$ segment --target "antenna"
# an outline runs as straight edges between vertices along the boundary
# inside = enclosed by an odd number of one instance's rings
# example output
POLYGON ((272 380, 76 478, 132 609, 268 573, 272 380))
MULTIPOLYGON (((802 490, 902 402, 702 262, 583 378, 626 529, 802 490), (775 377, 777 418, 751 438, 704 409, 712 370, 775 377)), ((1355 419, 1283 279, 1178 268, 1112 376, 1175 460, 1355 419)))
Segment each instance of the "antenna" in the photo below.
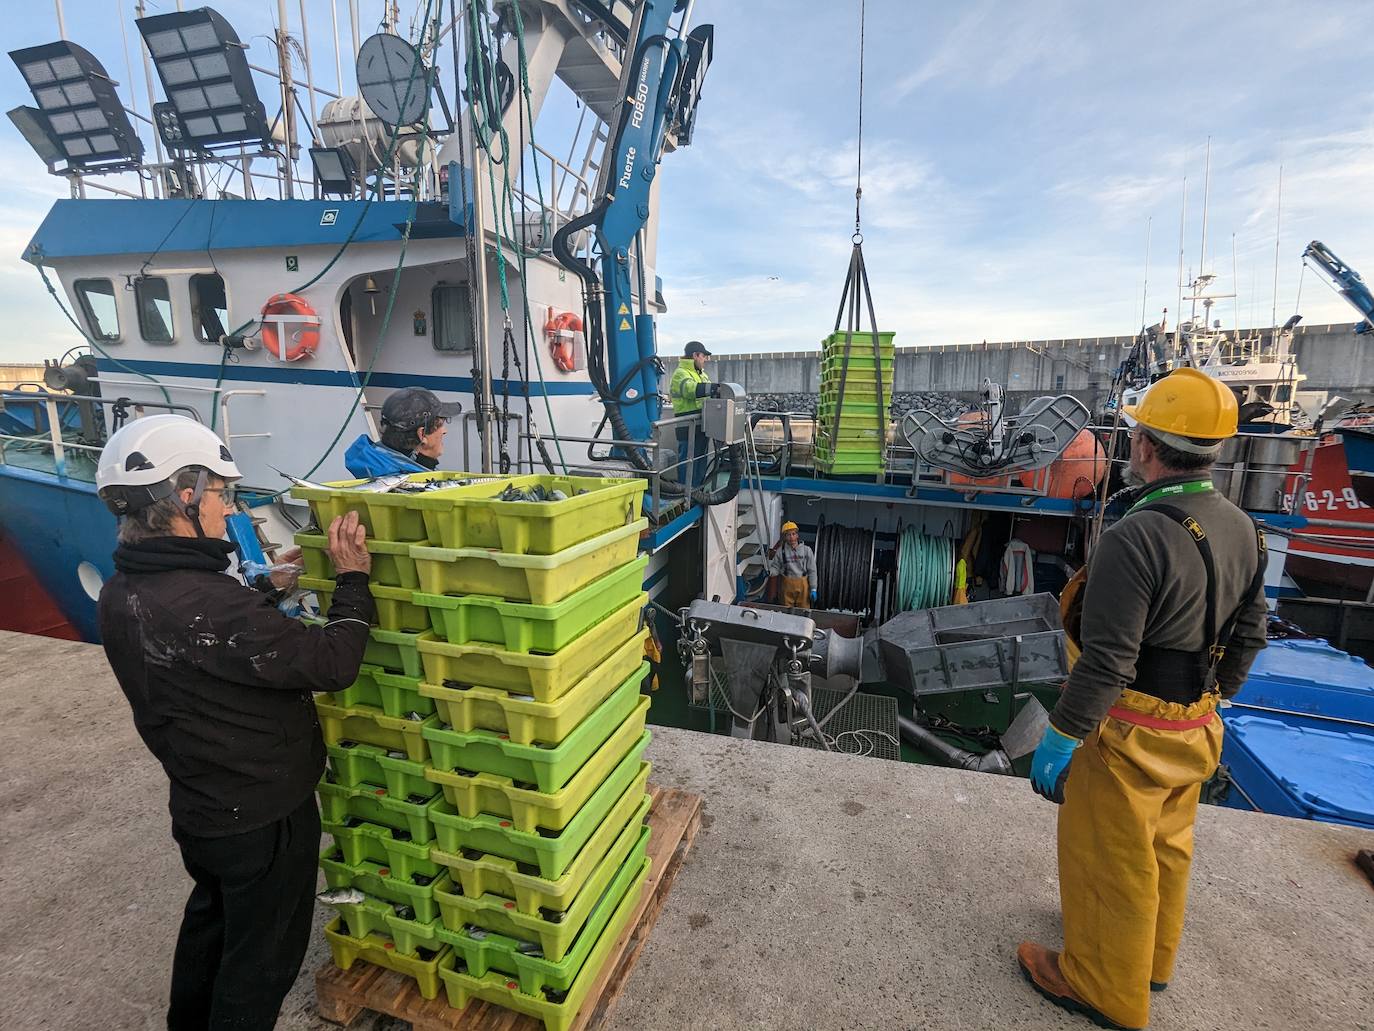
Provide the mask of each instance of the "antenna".
POLYGON ((1210 135, 1206 143, 1205 159, 1204 202, 1202 217, 1200 253, 1198 272, 1199 277, 1206 275, 1206 256, 1207 234, 1210 192, 1210 135))
POLYGON ((1276 210, 1276 232, 1273 301, 1273 306, 1271 312, 1271 323, 1273 330, 1277 332, 1277 299, 1280 258, 1283 167, 1282 158, 1279 165, 1278 180, 1278 192, 1276 210))
POLYGON ((1147 306, 1148 288, 1152 232, 1152 215, 1147 220, 1147 243, 1146 247, 1144 281, 1142 292, 1142 304, 1140 325, 1143 333, 1145 323, 1147 306))
POLYGON ((428 107, 430 90, 429 71, 425 66, 416 47, 400 37, 389 33, 377 33, 363 43, 357 57, 357 80, 360 93, 374 115, 390 126, 411 125, 422 120, 428 107))
POLYGON ((1182 316, 1182 305, 1184 285, 1184 254, 1186 239, 1187 176, 1184 175, 1182 185, 1182 199, 1180 219, 1180 232, 1178 274, 1177 280, 1178 288, 1178 300, 1175 312, 1175 352, 1181 343, 1179 336, 1179 326, 1182 316))
POLYGON ((1231 235, 1231 244, 1233 264, 1233 292, 1235 296, 1234 301, 1233 324, 1235 335, 1239 337, 1239 283, 1237 270, 1236 239, 1234 231, 1231 235))

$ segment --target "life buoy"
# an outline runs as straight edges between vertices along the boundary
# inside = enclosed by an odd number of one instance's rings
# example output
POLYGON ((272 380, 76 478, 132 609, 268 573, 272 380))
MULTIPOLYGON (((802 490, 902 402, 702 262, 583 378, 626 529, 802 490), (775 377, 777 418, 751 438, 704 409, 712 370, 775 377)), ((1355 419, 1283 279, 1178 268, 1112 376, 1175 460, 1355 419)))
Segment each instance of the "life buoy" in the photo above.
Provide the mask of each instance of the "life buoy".
POLYGON ((304 299, 295 294, 281 293, 270 298, 261 312, 261 334, 264 345, 272 355, 283 361, 295 361, 313 354, 318 346, 320 318, 304 299), (283 339, 288 346, 283 348, 283 339))
POLYGON ((579 316, 571 312, 556 313, 550 306, 547 322, 544 329, 551 357, 556 367, 565 372, 572 372, 576 370, 576 350, 579 336, 583 331, 583 322, 579 316))

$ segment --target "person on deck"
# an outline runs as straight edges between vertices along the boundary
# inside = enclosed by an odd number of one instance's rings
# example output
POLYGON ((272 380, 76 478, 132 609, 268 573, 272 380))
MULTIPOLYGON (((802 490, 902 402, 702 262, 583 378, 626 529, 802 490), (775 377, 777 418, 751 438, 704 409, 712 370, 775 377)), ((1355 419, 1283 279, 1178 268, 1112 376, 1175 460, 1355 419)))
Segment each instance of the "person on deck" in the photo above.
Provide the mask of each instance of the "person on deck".
POLYGON ((1100 537, 1088 566, 1079 633, 1081 650, 1033 758, 1031 778, 1035 792, 1059 804, 1058 857, 1064 941, 1062 953, 1025 941, 1016 950, 1022 973, 1044 998, 1108 1028, 1143 1028, 1149 1020, 1150 993, 1165 990, 1172 976, 1183 925, 1200 786, 1217 769, 1224 735, 1217 704, 1238 692, 1257 653, 1265 647, 1264 541, 1247 515, 1213 489, 1210 470, 1225 440, 1237 432, 1237 400, 1224 383, 1186 367, 1158 381, 1126 415, 1132 420, 1129 478, 1142 490, 1127 514, 1100 537))
POLYGON ((170 780, 171 833, 192 882, 172 962, 167 1028, 172 1031, 271 1031, 305 956, 312 930, 321 826, 313 792, 324 771, 325 750, 311 693, 344 690, 356 680, 376 610, 369 589, 370 558, 356 513, 335 519, 328 529, 329 554, 338 576, 326 625, 313 627, 282 614, 274 597, 226 575, 233 546, 223 539, 239 469, 219 437, 195 420, 171 414, 139 418, 112 435, 101 454, 97 472, 98 494, 119 520, 114 575, 103 585, 98 604, 99 627, 107 658, 132 710, 135 728, 170 780))
POLYGON ((461 403, 442 403, 435 394, 425 388, 411 387, 394 392, 383 403, 381 415, 381 440, 377 443, 365 434, 359 436, 346 451, 345 464, 352 475, 361 480, 400 473, 426 472, 436 469, 444 449, 444 441, 449 420, 461 411, 461 403))
POLYGON ((786 521, 781 526, 782 540, 769 550, 770 596, 779 577, 781 584, 780 603, 785 606, 803 608, 815 603, 817 596, 817 565, 814 551, 800 540, 796 522, 786 521))
POLYGON ((684 347, 684 354, 670 380, 669 393, 675 417, 696 416, 695 422, 679 424, 676 428, 678 447, 678 475, 681 481, 694 486, 700 482, 705 467, 707 442, 701 427, 700 416, 705 398, 711 396, 715 386, 704 371, 711 354, 700 341, 691 341, 684 347), (693 457, 689 476, 688 464, 689 449, 693 457))

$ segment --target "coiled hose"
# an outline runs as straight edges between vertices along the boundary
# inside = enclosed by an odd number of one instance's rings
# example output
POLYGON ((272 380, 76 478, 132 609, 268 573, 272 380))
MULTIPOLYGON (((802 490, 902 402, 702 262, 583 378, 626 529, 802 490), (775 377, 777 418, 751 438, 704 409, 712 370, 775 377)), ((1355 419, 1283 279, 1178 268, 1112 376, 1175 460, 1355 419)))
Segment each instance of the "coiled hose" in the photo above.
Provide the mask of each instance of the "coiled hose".
POLYGON ((904 611, 948 605, 952 596, 955 564, 954 543, 951 538, 923 535, 916 527, 906 527, 899 536, 897 561, 895 611, 904 611))

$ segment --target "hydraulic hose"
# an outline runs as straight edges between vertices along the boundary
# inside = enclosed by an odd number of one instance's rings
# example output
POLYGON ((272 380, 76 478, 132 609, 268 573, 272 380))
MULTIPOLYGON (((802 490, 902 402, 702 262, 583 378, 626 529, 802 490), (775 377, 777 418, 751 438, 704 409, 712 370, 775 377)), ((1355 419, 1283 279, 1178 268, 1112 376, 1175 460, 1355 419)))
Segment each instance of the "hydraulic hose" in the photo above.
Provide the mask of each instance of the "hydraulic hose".
POLYGON ((897 718, 901 736, 914 746, 943 761, 946 765, 971 771, 1007 775, 1013 775, 1012 764, 1002 749, 994 749, 982 755, 955 746, 945 741, 915 721, 899 714, 897 718))

